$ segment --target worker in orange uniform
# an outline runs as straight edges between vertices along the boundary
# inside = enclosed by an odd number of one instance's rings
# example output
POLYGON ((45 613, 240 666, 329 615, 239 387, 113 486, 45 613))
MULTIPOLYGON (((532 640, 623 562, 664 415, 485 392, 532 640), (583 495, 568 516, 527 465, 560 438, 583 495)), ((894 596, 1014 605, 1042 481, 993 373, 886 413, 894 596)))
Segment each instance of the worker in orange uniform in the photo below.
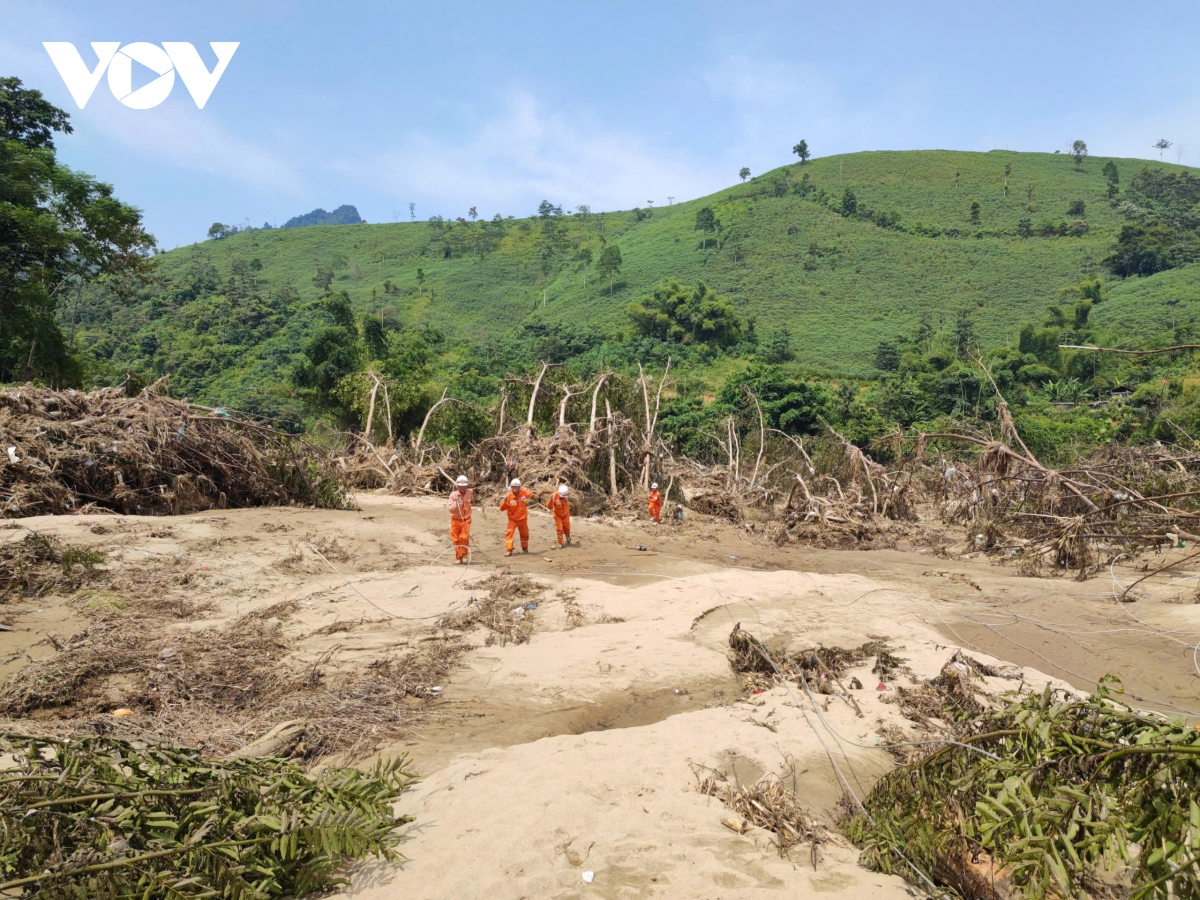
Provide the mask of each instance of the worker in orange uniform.
POLYGON ((661 523, 662 500, 657 483, 652 483, 649 498, 649 516, 651 521, 657 524, 661 523))
POLYGON ((528 552, 528 540, 529 536, 527 500, 534 497, 532 492, 522 487, 519 478, 513 478, 510 484, 510 490, 498 508, 507 513, 506 540, 506 555, 511 556, 514 548, 514 533, 519 532, 523 554, 528 552))
POLYGON ((565 538, 565 545, 569 546, 571 542, 570 535, 570 508, 568 496, 569 490, 567 485, 563 483, 551 497, 545 506, 553 513, 558 544, 558 548, 563 548, 565 538))
POLYGON ((473 491, 466 476, 460 475, 456 480, 456 488, 450 496, 448 507, 450 514, 450 533, 456 560, 460 564, 466 562, 469 555, 469 542, 471 518, 471 506, 473 499, 473 491))

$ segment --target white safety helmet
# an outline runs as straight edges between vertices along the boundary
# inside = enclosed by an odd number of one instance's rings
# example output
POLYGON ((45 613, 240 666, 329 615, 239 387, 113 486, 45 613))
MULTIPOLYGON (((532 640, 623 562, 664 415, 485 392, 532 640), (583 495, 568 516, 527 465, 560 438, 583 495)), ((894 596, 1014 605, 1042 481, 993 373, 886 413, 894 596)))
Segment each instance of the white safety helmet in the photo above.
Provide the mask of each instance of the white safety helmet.
POLYGON ((457 477, 455 484, 459 487, 465 487, 469 485, 469 480, 465 475, 461 475, 457 477))
POLYGON ((657 482, 651 484, 651 489, 653 490, 657 490, 658 486, 657 482))
POLYGON ((510 483, 510 487, 516 488, 521 486, 521 482, 519 478, 513 478, 510 483))
POLYGON ((558 493, 563 496, 567 496, 569 489, 567 484, 561 484, 558 489, 558 493))

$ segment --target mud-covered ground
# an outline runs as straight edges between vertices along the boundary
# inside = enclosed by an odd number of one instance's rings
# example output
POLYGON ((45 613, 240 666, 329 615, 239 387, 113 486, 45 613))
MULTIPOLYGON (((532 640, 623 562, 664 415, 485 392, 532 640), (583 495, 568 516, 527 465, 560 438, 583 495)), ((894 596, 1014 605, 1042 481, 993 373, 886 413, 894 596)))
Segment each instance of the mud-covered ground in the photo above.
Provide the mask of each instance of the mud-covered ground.
POLYGON ((147 658, 136 675, 113 673, 85 682, 59 705, 29 710, 16 724, 147 734, 161 728, 225 751, 258 738, 290 706, 286 690, 332 687, 319 708, 335 760, 407 753, 424 780, 400 804, 416 820, 403 847, 407 863, 363 867, 348 890, 354 897, 738 897, 779 896, 908 897, 905 883, 858 868, 855 850, 835 834, 813 854, 806 843, 782 857, 768 832, 753 827, 740 834, 723 824, 729 810, 696 790, 698 773, 714 767, 743 785, 783 771, 806 809, 830 826, 847 789, 861 796, 896 762, 878 743, 914 731, 893 701, 896 688, 933 677, 959 647, 1010 675, 979 686, 996 695, 1060 679, 1086 692, 1106 673, 1118 673, 1132 703, 1169 712, 1200 712, 1200 678, 1193 655, 1200 633, 1197 581, 1185 566, 1140 585, 1135 603, 1117 604, 1112 591, 1173 557, 1152 557, 1088 581, 1023 578, 987 559, 951 561, 917 549, 842 551, 777 548, 740 528, 696 517, 658 528, 643 521, 575 520, 575 547, 555 550, 550 517, 533 512, 531 553, 503 557, 503 513, 476 512, 471 566, 451 566, 443 502, 363 494, 355 511, 292 509, 233 510, 178 517, 41 517, 6 523, 0 541, 21 540, 32 530, 106 553, 97 585, 0 604, 0 678, 11 688, 29 669, 72 653, 72 635, 104 633, 113 643, 148 627, 147 658), (849 647, 886 639, 906 668, 879 677, 870 658, 843 674, 855 704, 831 694, 811 700, 779 685, 755 695, 729 665, 728 638, 737 624, 774 647, 849 647), (248 620, 271 641, 270 670, 295 674, 257 697, 262 666, 238 674, 247 703, 207 724, 189 719, 167 682, 178 646, 199 658, 222 649, 187 637, 243 627, 248 620), (482 581, 497 573, 530 575, 536 584, 518 589, 499 631, 461 618, 489 595, 482 581), (413 688, 392 692, 390 663, 454 646, 453 665, 434 685, 414 675, 413 688), (339 727, 354 739, 337 743, 339 727))

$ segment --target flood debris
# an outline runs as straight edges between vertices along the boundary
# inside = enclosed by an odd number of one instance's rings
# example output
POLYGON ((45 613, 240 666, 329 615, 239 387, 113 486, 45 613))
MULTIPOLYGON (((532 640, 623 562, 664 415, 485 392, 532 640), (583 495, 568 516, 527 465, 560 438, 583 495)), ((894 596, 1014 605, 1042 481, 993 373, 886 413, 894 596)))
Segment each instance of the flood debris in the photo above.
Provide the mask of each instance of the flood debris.
POLYGON ((340 509, 346 502, 340 480, 324 453, 303 440, 230 414, 166 397, 164 379, 129 397, 123 388, 109 388, 91 392, 56 391, 28 385, 0 390, 0 434, 18 460, 0 462, 0 517, 107 511, 129 514, 178 514, 214 508, 298 504, 340 509))
POLYGON ((753 825, 773 832, 779 855, 784 858, 790 848, 803 843, 810 844, 810 859, 814 870, 817 866, 819 846, 830 839, 830 832, 809 814, 799 802, 795 793, 796 774, 794 761, 788 760, 782 772, 769 774, 751 785, 743 786, 722 770, 691 763, 697 790, 702 795, 717 797, 737 818, 723 818, 721 824, 742 835, 753 825))
POLYGON ((486 645, 529 642, 534 630, 532 611, 536 609, 536 602, 546 589, 544 585, 523 574, 500 573, 463 585, 474 593, 466 606, 440 618, 437 623, 440 628, 465 631, 478 625, 487 629, 486 645), (475 591, 486 591, 486 597, 475 596, 475 591))
POLYGON ((875 659, 872 671, 884 677, 899 671, 908 671, 905 660, 894 655, 886 641, 870 640, 855 648, 827 647, 819 646, 793 651, 781 646, 773 649, 768 648, 763 642, 736 623, 729 638, 731 668, 741 677, 746 691, 766 689, 779 679, 796 682, 822 694, 839 694, 853 700, 840 678, 848 669, 859 665, 869 659, 875 659))
POLYGON ((97 567, 105 563, 107 558, 103 553, 83 546, 66 544, 54 536, 30 531, 22 539, 11 538, 0 544, 0 604, 14 601, 24 597, 38 596, 51 592, 72 592, 98 576, 97 567))
POLYGON ((433 641, 377 659, 363 668, 342 674, 331 661, 333 652, 306 666, 290 656, 297 637, 286 625, 297 604, 289 600, 242 616, 226 624, 180 631, 166 628, 169 604, 158 610, 139 608, 137 615, 105 603, 92 626, 66 640, 54 656, 28 663, 6 682, 0 694, 0 715, 24 731, 57 737, 98 732, 119 736, 160 739, 223 754, 240 749, 284 721, 302 724, 300 736, 286 748, 287 755, 312 759, 339 752, 349 760, 373 751, 380 741, 404 737, 424 717, 438 685, 467 648, 457 640, 433 641), (132 714, 114 720, 113 710, 130 709, 132 714))

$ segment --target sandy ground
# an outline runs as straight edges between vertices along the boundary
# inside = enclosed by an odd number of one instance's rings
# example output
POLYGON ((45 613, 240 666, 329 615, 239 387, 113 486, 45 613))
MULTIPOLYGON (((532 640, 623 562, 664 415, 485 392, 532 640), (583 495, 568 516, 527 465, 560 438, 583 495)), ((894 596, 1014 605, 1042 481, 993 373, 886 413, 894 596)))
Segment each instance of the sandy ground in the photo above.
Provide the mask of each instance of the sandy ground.
MULTIPOLYGON (((932 677, 959 646, 990 663, 1006 663, 1013 680, 989 679, 991 692, 1041 686, 1051 677, 1088 691, 1105 672, 1116 672, 1139 705, 1171 711, 1200 711, 1200 678, 1192 657, 1200 632, 1196 579, 1185 568, 1152 580, 1138 603, 1117 604, 1109 577, 1085 581, 1022 578, 986 560, 949 561, 912 549, 862 552, 773 547, 735 527, 696 519, 658 528, 639 521, 576 520, 573 547, 556 551, 550 517, 534 513, 532 553, 503 558, 503 515, 493 509, 475 514, 472 566, 449 566, 443 503, 364 494, 356 511, 244 510, 164 518, 98 516, 27 519, 0 540, 17 539, 27 527, 106 551, 112 568, 187 569, 180 602, 210 602, 203 625, 288 599, 299 600, 299 612, 286 621, 298 665, 322 658, 349 670, 396 648, 444 638, 435 620, 471 598, 470 583, 499 569, 530 574, 547 587, 529 614, 535 630, 528 644, 486 645, 481 631, 466 635, 475 647, 442 686, 436 715, 403 740, 378 747, 385 755, 408 754, 423 780, 399 805, 416 819, 404 843, 404 865, 371 865, 357 872, 348 893, 355 897, 755 897, 772 894, 886 898, 910 896, 905 882, 858 868, 854 849, 836 836, 813 855, 805 844, 781 858, 768 831, 737 834, 721 824, 728 810, 696 789, 698 767, 714 767, 745 783, 783 771, 813 816, 831 825, 846 788, 861 796, 895 763, 878 745, 880 726, 908 727, 866 665, 852 672, 865 686, 854 694, 863 716, 841 698, 808 699, 780 687, 746 699, 725 655, 734 623, 774 644, 849 647, 886 637, 913 670, 901 682, 932 677)), ((1 607, 0 672, 3 680, 29 660, 57 652, 47 636, 65 637, 82 626, 77 606, 50 596, 1 607)), ((1135 568, 1117 568, 1111 576, 1121 586, 1139 576, 1135 568)))

